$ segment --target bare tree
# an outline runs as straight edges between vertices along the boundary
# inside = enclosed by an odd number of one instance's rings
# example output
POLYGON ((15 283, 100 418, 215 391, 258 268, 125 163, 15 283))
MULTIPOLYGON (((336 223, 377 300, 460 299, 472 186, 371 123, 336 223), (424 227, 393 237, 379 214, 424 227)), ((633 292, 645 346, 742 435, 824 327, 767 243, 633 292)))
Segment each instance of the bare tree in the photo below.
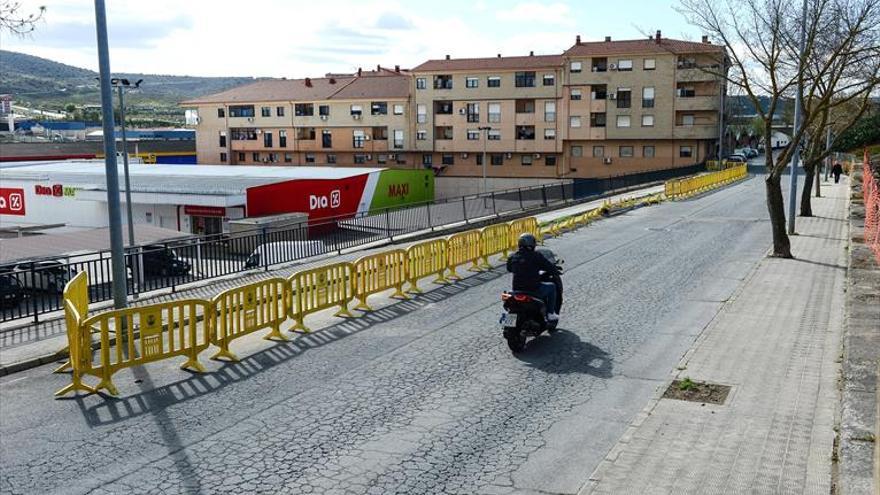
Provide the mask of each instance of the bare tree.
POLYGON ((806 46, 802 56, 799 49, 799 37, 802 14, 799 3, 788 0, 680 0, 679 11, 692 23, 723 43, 728 53, 730 70, 717 72, 733 87, 741 89, 753 103, 764 128, 766 180, 765 192, 773 236, 773 256, 791 258, 790 242, 785 229, 786 222, 781 184, 781 177, 792 157, 796 146, 811 128, 815 128, 832 109, 843 102, 866 99, 877 86, 877 33, 880 16, 880 0, 808 0, 808 13, 806 21, 806 46), (795 130, 789 145, 776 156, 770 151, 774 117, 785 101, 793 96, 801 86, 805 109, 801 126, 795 130), (766 109, 760 105, 759 96, 767 96, 769 103, 766 109), (865 70, 862 63, 874 68, 865 70))
POLYGON ((20 1, 0 0, 0 32, 7 31, 18 36, 24 36, 32 32, 35 28, 38 21, 41 20, 46 10, 46 6, 39 6, 36 12, 32 12, 28 14, 22 12, 22 5, 20 1))

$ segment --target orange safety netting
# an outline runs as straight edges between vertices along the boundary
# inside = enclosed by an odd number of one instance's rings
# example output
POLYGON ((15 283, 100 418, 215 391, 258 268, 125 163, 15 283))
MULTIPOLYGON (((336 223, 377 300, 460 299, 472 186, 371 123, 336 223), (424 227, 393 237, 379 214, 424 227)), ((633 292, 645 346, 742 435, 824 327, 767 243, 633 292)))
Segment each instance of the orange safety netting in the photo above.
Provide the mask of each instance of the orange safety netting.
POLYGON ((873 174, 868 157, 867 150, 864 155, 863 168, 863 192, 866 211, 865 218, 865 241, 872 250, 878 263, 880 263, 880 185, 873 174))

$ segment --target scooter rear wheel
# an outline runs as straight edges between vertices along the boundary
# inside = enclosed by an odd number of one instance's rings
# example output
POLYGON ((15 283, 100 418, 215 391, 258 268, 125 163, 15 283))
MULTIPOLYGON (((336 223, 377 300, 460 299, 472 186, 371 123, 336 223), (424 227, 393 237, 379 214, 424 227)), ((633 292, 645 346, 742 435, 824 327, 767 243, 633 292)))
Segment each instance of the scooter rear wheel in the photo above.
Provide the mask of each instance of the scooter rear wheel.
POLYGON ((526 337, 518 333, 515 335, 510 335, 506 337, 507 343, 510 350, 514 353, 519 353, 523 351, 525 347, 526 343, 526 337))

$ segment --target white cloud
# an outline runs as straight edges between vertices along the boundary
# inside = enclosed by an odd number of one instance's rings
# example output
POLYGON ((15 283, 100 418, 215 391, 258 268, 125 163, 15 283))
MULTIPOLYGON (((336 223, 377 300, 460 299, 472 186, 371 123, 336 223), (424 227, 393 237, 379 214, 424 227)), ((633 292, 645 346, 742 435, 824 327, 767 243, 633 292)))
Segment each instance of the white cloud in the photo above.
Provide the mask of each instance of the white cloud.
POLYGON ((574 25, 575 22, 571 15, 568 5, 560 3, 547 4, 526 2, 517 4, 511 9, 499 9, 495 16, 500 20, 514 22, 539 23, 569 26, 574 25))

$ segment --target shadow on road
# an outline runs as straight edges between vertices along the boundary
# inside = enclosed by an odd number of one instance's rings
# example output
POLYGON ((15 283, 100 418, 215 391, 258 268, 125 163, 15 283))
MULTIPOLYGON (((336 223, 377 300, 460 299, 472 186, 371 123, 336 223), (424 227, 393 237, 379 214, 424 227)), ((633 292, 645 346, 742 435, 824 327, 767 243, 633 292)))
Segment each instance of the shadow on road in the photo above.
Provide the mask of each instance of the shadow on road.
POLYGON ((591 375, 600 378, 611 378, 612 362, 607 352, 592 344, 582 341, 578 335, 565 329, 560 329, 549 335, 545 334, 529 342, 524 352, 516 354, 517 359, 532 367, 549 373, 560 374, 578 373, 591 375))
MULTIPOLYGON (((266 371, 289 362, 310 349, 316 349, 372 327, 407 315, 429 304, 441 302, 455 295, 505 276, 503 269, 495 269, 479 273, 452 284, 442 285, 429 290, 427 284, 422 284, 425 293, 406 301, 401 301, 379 309, 296 338, 287 342, 279 342, 274 346, 241 359, 238 363, 228 363, 215 371, 202 374, 192 374, 182 380, 135 394, 118 398, 104 395, 104 401, 95 405, 86 405, 85 396, 76 396, 69 399, 76 401, 87 423, 92 427, 117 423, 147 414, 159 415, 163 409, 213 393, 235 383, 243 382, 266 371)), ((278 402, 288 397, 280 397, 278 402)))

